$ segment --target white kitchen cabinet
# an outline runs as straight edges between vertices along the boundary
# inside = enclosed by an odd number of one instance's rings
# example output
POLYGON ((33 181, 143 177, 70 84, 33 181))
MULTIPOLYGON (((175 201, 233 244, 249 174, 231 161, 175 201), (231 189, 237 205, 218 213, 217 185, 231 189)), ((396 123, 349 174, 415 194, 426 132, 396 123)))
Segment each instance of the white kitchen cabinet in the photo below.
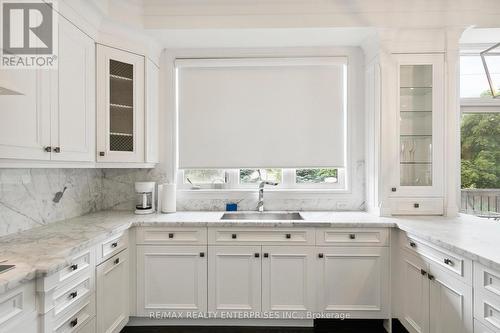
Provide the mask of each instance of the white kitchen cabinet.
POLYGON ((0 96, 0 108, 2 112, 2 120, 0 124, 0 158, 45 161, 49 160, 60 161, 95 161, 95 156, 95 60, 95 45, 93 40, 64 18, 59 16, 59 45, 58 68, 53 70, 1 70, 0 75, 5 76, 18 88, 22 95, 0 96))
POLYGON ((318 247, 317 252, 317 267, 316 271, 317 283, 317 299, 319 312, 349 313, 352 318, 388 318, 389 314, 389 249, 385 247, 318 247))
POLYGON ((430 327, 429 331, 432 333, 471 333, 473 330, 473 315, 472 306, 473 300, 472 287, 467 285, 443 271, 434 264, 430 264, 429 269, 430 272, 428 276, 430 280, 430 305, 429 309, 430 313, 429 321, 430 327))
POLYGON ((146 149, 145 154, 145 162, 150 163, 159 163, 159 101, 160 96, 159 87, 159 67, 148 58, 146 58, 146 85, 145 89, 146 93, 145 124, 145 145, 146 149))
POLYGON ((469 333, 473 331, 472 294, 472 287, 464 283, 433 263, 429 262, 403 249, 401 256, 401 266, 400 303, 402 307, 400 320, 409 332, 426 333, 469 333))
POLYGON ((35 333, 37 332, 37 315, 35 305, 35 285, 34 281, 31 281, 4 293, 0 295, 0 332, 12 332, 35 333))
POLYGON ((51 120, 51 134, 52 160, 63 161, 82 161, 91 162, 95 160, 95 45, 94 41, 65 18, 60 17, 58 26, 59 30, 59 41, 58 70, 52 74, 52 87, 59 87, 53 90, 51 120))
POLYGON ((443 215, 444 175, 444 64, 444 54, 399 54, 393 55, 396 65, 394 82, 397 88, 394 94, 388 94, 396 99, 394 116, 390 131, 395 135, 391 149, 392 160, 388 161, 391 172, 389 181, 390 205, 392 214, 409 215, 443 215))
POLYGON ((128 248, 119 253, 97 266, 96 271, 96 288, 97 332, 104 333, 119 333, 128 321, 129 313, 129 267, 128 248))
POLYGON ((315 294, 316 290, 315 281, 315 248, 308 246, 262 246, 262 311, 290 311, 299 312, 314 311, 315 305, 315 294))
POLYGON ((23 95, 0 95, 0 108, 1 112, 0 131, 0 158, 11 159, 19 159, 50 160, 51 153, 46 151, 50 144, 50 81, 47 73, 37 70, 5 69, 0 69, 0 75, 16 86, 23 95))
POLYGON ((208 272, 208 311, 248 311, 257 312, 261 311, 261 246, 208 246, 209 257, 208 272))
POLYGON ((479 327, 481 328, 480 333, 487 332, 500 332, 500 272, 476 262, 474 264, 474 305, 475 329, 479 327))
POLYGON ((427 275, 427 263, 417 256, 406 252, 402 250, 401 257, 400 273, 401 283, 400 297, 401 315, 400 321, 410 333, 425 333, 429 332, 429 281, 427 275))
POLYGON ((137 250, 137 312, 139 316, 149 316, 151 312, 162 311, 181 311, 198 312, 207 310, 207 246, 176 246, 138 245, 137 250))
POLYGON ((145 162, 145 85, 144 81, 145 71, 145 60, 143 56, 99 44, 97 50, 97 162, 145 162))

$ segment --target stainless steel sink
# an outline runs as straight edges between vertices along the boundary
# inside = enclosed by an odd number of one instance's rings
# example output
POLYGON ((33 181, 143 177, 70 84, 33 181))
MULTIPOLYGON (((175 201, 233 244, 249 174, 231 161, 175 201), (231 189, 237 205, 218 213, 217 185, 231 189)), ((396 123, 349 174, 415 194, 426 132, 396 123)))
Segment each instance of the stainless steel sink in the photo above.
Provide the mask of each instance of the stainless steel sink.
POLYGON ((240 212, 238 213, 224 213, 221 219, 224 220, 303 220, 302 216, 296 212, 287 213, 265 212, 240 212))

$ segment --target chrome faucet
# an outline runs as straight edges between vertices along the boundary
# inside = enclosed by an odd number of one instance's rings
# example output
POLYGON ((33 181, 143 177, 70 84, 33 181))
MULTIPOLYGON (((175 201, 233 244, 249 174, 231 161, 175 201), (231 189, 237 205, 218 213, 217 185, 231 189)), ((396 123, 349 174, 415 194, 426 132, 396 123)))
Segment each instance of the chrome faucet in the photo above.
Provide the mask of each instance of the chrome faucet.
POLYGON ((269 185, 276 186, 279 184, 275 182, 265 181, 261 181, 259 185, 259 198, 257 206, 257 210, 260 212, 263 212, 264 210, 264 189, 265 185, 269 185))

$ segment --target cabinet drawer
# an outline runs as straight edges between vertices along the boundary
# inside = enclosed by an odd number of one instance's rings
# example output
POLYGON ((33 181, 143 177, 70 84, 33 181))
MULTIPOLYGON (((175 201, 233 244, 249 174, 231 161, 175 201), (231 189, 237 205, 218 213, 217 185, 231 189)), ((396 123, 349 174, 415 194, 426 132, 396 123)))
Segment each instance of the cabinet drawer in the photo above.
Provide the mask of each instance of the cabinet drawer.
POLYGON ((330 245, 335 246, 388 246, 389 233, 387 229, 363 229, 355 228, 351 229, 338 228, 334 229, 316 229, 316 244, 326 246, 330 245))
POLYGON ((72 257, 69 262, 69 264, 58 272, 57 284, 64 283, 71 279, 76 279, 86 275, 90 275, 93 270, 93 266, 94 262, 93 257, 93 253, 92 248, 72 257))
POLYGON ((35 286, 33 281, 20 286, 1 295, 0 296, 0 332, 8 332, 7 328, 13 327, 17 327, 22 324, 23 319, 30 313, 35 313, 35 286))
POLYGON ((500 332, 500 301, 488 294, 486 294, 480 291, 475 291, 474 300, 474 317, 492 331, 497 333, 500 332))
POLYGON ((492 330, 486 326, 476 319, 474 319, 474 333, 494 333, 496 332, 492 330))
POLYGON ((158 244, 165 244, 163 245, 172 244, 186 245, 197 244, 207 244, 207 232, 206 228, 185 228, 181 227, 175 228, 151 227, 137 228, 137 244, 151 245, 158 244))
POLYGON ((128 247, 128 231, 123 231, 123 232, 116 234, 109 238, 105 241, 101 243, 98 249, 98 263, 102 262, 123 250, 128 247))
POLYGON ((86 324, 92 320, 95 314, 95 306, 94 297, 90 297, 72 312, 61 320, 56 321, 54 327, 53 332, 58 333, 68 333, 79 332, 79 330, 84 328, 86 324))
POLYGON ((472 285, 472 261, 445 250, 436 247, 426 242, 416 238, 403 232, 400 232, 400 246, 404 249, 424 257, 430 262, 435 264, 447 271, 453 273, 453 275, 457 277, 463 282, 469 285, 472 285))
POLYGON ((391 207, 391 211, 392 215, 443 215, 444 211, 442 198, 391 198, 390 201, 391 207))
POLYGON ((228 228, 226 229, 209 229, 208 234, 209 244, 226 244, 230 245, 243 244, 250 245, 267 244, 286 245, 284 244, 307 245, 314 245, 315 241, 315 236, 314 229, 274 229, 270 230, 254 229, 228 228))
POLYGON ((95 317, 94 317, 79 329, 78 328, 77 333, 96 333, 96 324, 95 317))
POLYGON ((480 264, 474 261, 474 287, 475 291, 479 291, 490 296, 495 299, 500 303, 500 272, 495 271, 480 264))
POLYGON ((85 277, 85 278, 77 280, 72 281, 72 283, 67 285, 62 288, 57 288, 53 295, 54 309, 54 315, 56 318, 60 315, 69 311, 76 304, 81 300, 89 296, 93 291, 93 283, 90 277, 85 277))

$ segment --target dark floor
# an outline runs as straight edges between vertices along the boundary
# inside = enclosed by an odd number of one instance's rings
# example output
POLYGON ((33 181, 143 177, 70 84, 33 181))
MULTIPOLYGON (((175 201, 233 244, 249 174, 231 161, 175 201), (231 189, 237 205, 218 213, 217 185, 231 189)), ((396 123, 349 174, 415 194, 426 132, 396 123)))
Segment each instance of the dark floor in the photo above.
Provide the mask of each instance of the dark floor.
POLYGON ((121 333, 385 333, 386 331, 382 326, 382 322, 377 320, 362 320, 325 321, 321 320, 315 322, 315 327, 311 328, 267 327, 241 327, 219 326, 204 327, 192 326, 188 327, 184 326, 152 327, 127 327, 123 329, 121 333))

